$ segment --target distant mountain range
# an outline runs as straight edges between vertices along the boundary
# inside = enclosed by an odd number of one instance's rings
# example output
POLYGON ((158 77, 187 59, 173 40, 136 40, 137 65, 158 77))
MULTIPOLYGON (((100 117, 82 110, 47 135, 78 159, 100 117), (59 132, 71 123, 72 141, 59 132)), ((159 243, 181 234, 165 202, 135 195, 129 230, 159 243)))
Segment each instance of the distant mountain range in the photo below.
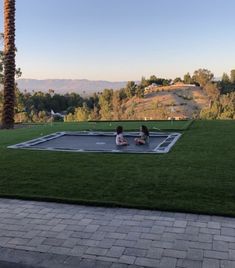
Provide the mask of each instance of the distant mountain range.
POLYGON ((35 91, 49 92, 47 90, 52 89, 56 92, 54 93, 62 94, 74 92, 79 94, 82 95, 89 95, 95 92, 100 92, 104 90, 105 88, 112 89, 119 89, 125 87, 127 82, 117 82, 103 81, 99 80, 95 81, 84 79, 48 79, 44 80, 30 79, 17 79, 18 88, 22 91, 26 90, 30 92, 34 90, 35 91))

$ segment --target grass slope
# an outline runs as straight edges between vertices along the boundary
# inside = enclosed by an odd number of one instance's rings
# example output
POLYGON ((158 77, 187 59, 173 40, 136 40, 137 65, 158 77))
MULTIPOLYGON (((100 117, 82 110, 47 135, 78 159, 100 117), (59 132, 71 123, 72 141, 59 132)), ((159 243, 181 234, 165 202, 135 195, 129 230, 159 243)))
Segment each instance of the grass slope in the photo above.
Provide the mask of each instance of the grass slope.
POLYGON ((170 153, 161 155, 117 154, 73 153, 18 150, 7 149, 6 146, 14 144, 56 131, 67 130, 80 130, 84 127, 73 124, 57 124, 50 126, 40 125, 22 129, 0 131, 0 195, 36 199, 60 200, 66 202, 118 205, 131 207, 213 214, 222 215, 235 215, 235 141, 234 137, 235 125, 233 121, 195 121, 183 135, 170 153))
POLYGON ((166 130, 184 130, 188 129, 191 124, 192 124, 193 120, 180 120, 182 121, 174 120, 171 121, 167 120, 154 120, 144 121, 132 120, 134 121, 128 120, 121 121, 94 121, 74 123, 64 123, 42 124, 26 124, 24 125, 32 128, 38 127, 43 130, 53 132, 51 131, 76 130, 84 130, 107 131, 115 131, 116 127, 122 125, 125 131, 139 131, 140 126, 143 124, 147 126, 151 131, 156 131, 157 129, 166 130))

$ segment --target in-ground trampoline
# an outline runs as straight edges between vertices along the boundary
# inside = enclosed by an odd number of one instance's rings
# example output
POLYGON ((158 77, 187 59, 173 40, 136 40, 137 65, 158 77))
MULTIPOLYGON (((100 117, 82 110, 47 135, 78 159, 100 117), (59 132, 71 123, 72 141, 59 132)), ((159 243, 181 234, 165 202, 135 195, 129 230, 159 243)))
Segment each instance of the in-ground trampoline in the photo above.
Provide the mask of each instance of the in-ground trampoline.
POLYGON ((173 145, 174 145, 181 135, 180 133, 162 133, 150 132, 150 140, 149 144, 143 145, 135 145, 134 140, 135 137, 138 137, 139 133, 135 132, 131 132, 125 133, 124 137, 128 140, 129 146, 117 146, 115 143, 115 133, 111 132, 84 132, 59 132, 21 143, 14 145, 8 147, 8 148, 19 149, 25 149, 44 150, 57 151, 80 152, 101 152, 124 153, 165 153, 169 152, 173 145))

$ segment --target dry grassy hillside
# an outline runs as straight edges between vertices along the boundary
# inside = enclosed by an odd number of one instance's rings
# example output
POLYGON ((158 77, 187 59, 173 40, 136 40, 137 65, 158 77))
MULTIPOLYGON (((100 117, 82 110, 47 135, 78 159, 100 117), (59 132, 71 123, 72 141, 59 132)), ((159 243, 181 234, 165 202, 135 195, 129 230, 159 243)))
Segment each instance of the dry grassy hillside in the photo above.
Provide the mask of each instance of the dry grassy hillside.
POLYGON ((205 92, 200 87, 192 86, 176 85, 171 86, 159 87, 153 87, 145 91, 144 98, 140 98, 134 97, 126 102, 123 106, 123 110, 125 110, 125 116, 130 117, 134 119, 164 119, 173 118, 177 119, 192 118, 196 117, 199 113, 201 109, 209 105, 209 99, 205 92))

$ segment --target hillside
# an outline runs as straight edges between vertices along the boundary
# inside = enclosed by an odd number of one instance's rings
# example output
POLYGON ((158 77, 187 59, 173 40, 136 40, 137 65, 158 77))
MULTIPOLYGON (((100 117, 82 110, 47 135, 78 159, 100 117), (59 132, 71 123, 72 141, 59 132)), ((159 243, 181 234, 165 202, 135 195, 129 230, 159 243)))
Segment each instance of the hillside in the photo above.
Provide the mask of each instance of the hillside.
POLYGON ((135 118, 148 119, 160 119, 173 118, 177 119, 192 118, 199 114, 200 110, 205 107, 209 105, 209 99, 205 92, 199 87, 193 86, 174 85, 174 86, 157 87, 153 87, 145 91, 144 98, 140 98, 134 97, 126 102, 123 106, 126 114, 135 118))
POLYGON ((97 92, 101 91, 106 88, 111 89, 119 89, 126 86, 126 82, 115 82, 105 81, 99 80, 95 81, 84 79, 48 79, 44 80, 30 79, 18 79, 17 82, 18 86, 21 91, 26 90, 31 92, 32 90, 37 91, 48 92, 49 89, 53 89, 56 93, 61 94, 65 94, 69 92, 74 92, 84 96, 85 95, 89 95, 95 92, 97 92))

